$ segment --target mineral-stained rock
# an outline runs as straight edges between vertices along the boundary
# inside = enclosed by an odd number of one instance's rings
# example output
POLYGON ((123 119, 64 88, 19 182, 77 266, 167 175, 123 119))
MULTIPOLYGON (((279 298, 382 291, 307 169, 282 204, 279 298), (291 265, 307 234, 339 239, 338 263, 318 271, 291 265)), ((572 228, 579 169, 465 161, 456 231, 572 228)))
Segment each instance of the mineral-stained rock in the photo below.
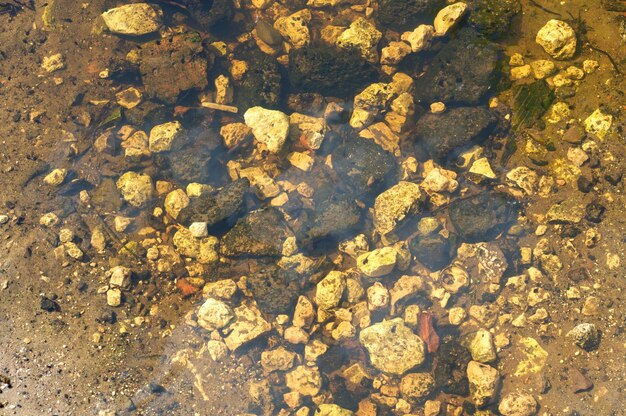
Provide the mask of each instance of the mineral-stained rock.
POLYGON ((252 212, 245 217, 239 220, 236 224, 222 239, 221 250, 222 254, 229 256, 240 256, 244 255, 259 256, 280 256, 282 252, 283 242, 289 237, 293 237, 293 234, 283 221, 282 216, 279 211, 273 208, 269 208, 252 212))
POLYGON ((299 240, 305 244, 313 241, 331 236, 339 236, 351 230, 360 222, 362 212, 354 200, 344 195, 335 194, 324 200, 320 200, 316 205, 316 209, 307 212, 308 214, 307 219, 302 225, 297 234, 299 240))
POLYGON ((205 222, 210 226, 216 224, 221 221, 234 217, 240 212, 243 206, 245 197, 249 189, 250 185, 248 179, 239 179, 212 193, 207 193, 195 198, 191 198, 188 206, 180 211, 178 221, 184 224, 189 224, 195 222, 205 222))
POLYGON ((441 101, 447 104, 458 104, 462 103, 473 104, 479 102, 489 90, 492 85, 498 54, 494 46, 480 36, 473 29, 465 28, 460 30, 456 39, 444 46, 430 64, 424 76, 415 80, 416 94, 416 99, 427 104, 441 101))
POLYGON ((150 151, 154 153, 171 151, 173 150, 177 150, 184 145, 187 140, 187 135, 180 122, 176 121, 161 124, 154 127, 150 130, 149 145, 150 151))
POLYGON ((228 327, 231 331, 224 341, 229 349, 233 351, 245 344, 263 335, 271 330, 271 325, 262 317, 260 312, 254 305, 243 304, 234 309, 235 317, 235 321, 228 327))
POLYGON ((281 346, 276 349, 262 352, 261 357, 261 364, 265 370, 269 372, 276 371, 287 371, 293 366, 293 362, 296 355, 294 352, 289 351, 281 346))
POLYGON ((400 385, 400 392, 404 398, 410 401, 421 401, 431 393, 434 391, 435 383, 433 376, 429 373, 409 373, 402 378, 400 385))
POLYGON ((545 26, 540 29, 536 37, 536 42, 543 47, 546 52, 556 59, 564 60, 572 58, 576 51, 577 43, 576 33, 571 26, 563 21, 552 19, 547 22, 545 26))
POLYGON ((310 41, 310 33, 307 25, 312 18, 311 13, 307 8, 287 16, 281 16, 275 21, 274 26, 287 41, 292 44, 294 48, 301 48, 309 45, 310 41))
POLYGON ((567 336, 572 338, 575 345, 587 351, 591 351, 597 348, 600 342, 600 334, 597 328, 594 324, 586 323, 581 323, 568 332, 567 336))
POLYGON ((212 62, 212 56, 207 56, 204 51, 198 34, 182 34, 162 39, 158 42, 152 42, 142 45, 139 64, 143 83, 147 94, 167 103, 171 104, 176 102, 178 95, 182 92, 194 89, 202 90, 208 86, 207 72, 212 62))
POLYGON ((337 307, 340 302, 346 287, 346 274, 338 271, 332 271, 327 274, 327 276, 318 283, 316 290, 315 301, 319 308, 325 310, 331 309, 337 307))
POLYGON ((378 62, 378 55, 377 46, 382 36, 381 32, 377 30, 375 25, 360 17, 353 21, 350 25, 337 39, 336 44, 338 47, 349 50, 354 49, 358 50, 363 58, 372 63, 378 62))
POLYGON ((357 267, 363 274, 369 277, 379 277, 391 273, 396 266, 398 254, 395 248, 391 247, 385 247, 361 254, 357 259, 357 267))
POLYGON ((110 31, 116 34, 137 36, 146 35, 155 32, 161 27, 163 12, 159 6, 142 3, 137 3, 133 4, 128 4, 108 10, 101 15, 105 23, 110 31))
POLYGON ((435 18, 434 23, 435 31, 438 36, 442 36, 446 34, 460 21, 467 11, 467 4, 463 2, 457 2, 447 6, 440 10, 435 18))
POLYGON ((395 230, 398 225, 408 216, 417 214, 419 211, 419 205, 421 194, 419 185, 410 182, 402 181, 380 194, 376 199, 374 207, 374 225, 379 234, 384 235, 395 230))
POLYGON ((444 159, 457 149, 475 142, 480 142, 485 140, 496 125, 497 119, 495 115, 487 109, 482 107, 458 107, 442 113, 434 114, 430 113, 423 116, 418 120, 415 128, 417 144, 423 146, 428 153, 434 158, 440 160, 444 159))
POLYGON ((468 348, 472 356, 473 360, 484 363, 487 363, 495 361, 497 357, 494 343, 493 342, 493 335, 488 330, 480 329, 473 334, 469 334, 465 341, 465 344, 468 348))
POLYGON ((482 407, 494 401, 496 398, 500 388, 500 375, 498 370, 487 365, 471 360, 467 366, 467 377, 469 381, 470 391, 470 395, 473 403, 478 407, 482 407))
POLYGON ((399 318, 375 324, 362 330, 359 337, 360 342, 368 352, 371 363, 374 367, 386 373, 392 374, 401 375, 412 368, 421 365, 425 359, 425 352, 424 343, 421 338, 413 333, 411 329, 404 324, 403 320, 399 318))
POLYGON ((506 229, 507 224, 516 219, 517 215, 517 207, 514 201, 502 194, 494 193, 481 193, 468 199, 458 199, 452 202, 449 207, 449 213, 450 219, 464 242, 474 242, 487 241, 496 237, 498 234, 506 229))
POLYGON ((434 369, 434 376, 437 387, 442 389, 446 393, 464 396, 469 395, 469 385, 466 373, 468 364, 471 360, 471 355, 468 350, 451 340, 446 340, 441 344, 437 354, 437 363, 434 369))
POLYGON ((310 92, 317 92, 327 95, 352 98, 355 92, 368 83, 376 79, 378 74, 375 68, 352 50, 338 49, 327 47, 314 47, 299 49, 291 52, 289 56, 289 80, 292 87, 297 91, 310 92))
POLYGON ((410 241, 409 245, 411 253, 421 263, 432 270, 439 270, 446 266, 450 263, 454 248, 449 239, 446 238, 439 234, 434 234, 415 238, 410 241))

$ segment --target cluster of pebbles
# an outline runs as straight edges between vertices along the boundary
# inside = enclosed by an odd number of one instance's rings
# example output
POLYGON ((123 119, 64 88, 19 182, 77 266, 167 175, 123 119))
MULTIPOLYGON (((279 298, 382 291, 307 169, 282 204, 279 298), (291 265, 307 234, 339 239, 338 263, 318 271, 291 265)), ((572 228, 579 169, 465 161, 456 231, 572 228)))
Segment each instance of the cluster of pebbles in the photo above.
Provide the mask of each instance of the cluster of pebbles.
MULTIPOLYGON (((511 339, 507 327, 549 326, 549 313, 541 306, 551 297, 541 283, 557 277, 563 265, 546 243, 521 248, 515 243, 530 225, 521 208, 525 197, 552 191, 556 180, 523 165, 506 171, 497 161, 510 125, 511 110, 493 96, 503 81, 548 80, 549 88, 570 86, 598 68, 595 60, 559 69, 552 60, 540 59, 527 64, 520 54, 506 59, 493 40, 504 33, 521 6, 515 1, 442 4, 439 0, 382 0, 377 4, 337 0, 310 0, 306 3, 252 0, 251 4, 215 0, 210 10, 191 2, 162 6, 137 2, 105 11, 95 28, 120 37, 127 53, 123 61, 101 69, 100 76, 117 86, 112 114, 95 137, 92 153, 118 168, 75 196, 84 210, 98 210, 104 220, 93 228, 88 247, 78 244, 72 230, 61 228, 56 256, 63 262, 87 261, 84 250, 117 252, 101 292, 110 307, 123 307, 142 287, 135 268, 147 268, 152 278, 173 281, 182 295, 199 301, 186 320, 206 339, 206 352, 218 362, 242 351, 256 351, 267 379, 251 386, 254 413, 287 415, 470 414, 535 415, 540 405, 530 390, 504 390, 497 356, 514 341, 528 352, 515 371, 516 378, 540 373, 548 354, 534 338, 511 339), (191 32, 181 11, 198 14, 206 33, 191 32), (124 84, 130 77, 142 83, 124 84)), ((551 19, 537 34, 537 41, 554 61, 571 59, 577 48, 576 32, 565 22, 551 19)), ((568 334, 581 350, 597 349, 599 333, 594 324, 580 324, 568 334)), ((62 188, 82 183, 77 168, 55 168, 43 179, 48 186, 62 188)), ((547 222, 580 222, 590 209, 556 205, 547 213, 547 222)), ((585 123, 586 134, 602 138, 611 130, 611 116, 597 110, 585 123)), ((63 56, 54 54, 42 64, 51 74, 64 68, 63 56)), ((40 218, 42 226, 57 227, 62 219, 52 212, 40 218)), ((555 123, 567 116, 567 107, 554 105, 550 116, 555 123)), ((567 154, 570 162, 584 164, 584 148, 567 154)))

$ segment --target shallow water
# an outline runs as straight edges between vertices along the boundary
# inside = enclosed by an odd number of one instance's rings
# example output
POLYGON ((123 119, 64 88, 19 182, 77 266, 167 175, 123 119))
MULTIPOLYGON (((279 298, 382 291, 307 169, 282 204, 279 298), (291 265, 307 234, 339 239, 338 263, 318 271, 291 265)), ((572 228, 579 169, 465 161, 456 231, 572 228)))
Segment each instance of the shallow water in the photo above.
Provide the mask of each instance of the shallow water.
MULTIPOLYGON (((0 218, 4 250, 0 266, 0 346, 0 414, 304 415, 621 414, 623 381, 623 168, 623 19, 617 3, 468 1, 464 14, 446 32, 418 41, 446 4, 442 2, 236 2, 158 1, 116 17, 116 2, 98 1, 82 4, 57 0, 47 3, 0 2, 0 84, 3 143, 0 218), (573 56, 554 58, 535 38, 550 19, 558 19, 576 33, 573 56)), ((551 54, 567 54, 568 38, 551 54)))

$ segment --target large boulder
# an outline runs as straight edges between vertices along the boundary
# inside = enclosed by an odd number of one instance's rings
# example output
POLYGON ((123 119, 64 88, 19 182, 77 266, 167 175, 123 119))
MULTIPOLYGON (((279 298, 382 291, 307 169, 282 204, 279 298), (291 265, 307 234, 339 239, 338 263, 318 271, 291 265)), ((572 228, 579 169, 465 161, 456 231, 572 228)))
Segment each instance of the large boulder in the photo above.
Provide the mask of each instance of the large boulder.
POLYGON ((425 75, 415 80, 415 96, 417 100, 427 104, 441 101, 447 104, 474 104, 480 102, 485 96, 495 81, 494 77, 499 56, 496 47, 472 29, 464 28, 459 31, 457 37, 444 46, 428 66, 425 75))
POLYGON ((282 92, 282 77, 275 59, 257 51, 253 51, 247 55, 246 60, 255 63, 245 74, 235 90, 235 101, 237 105, 241 110, 245 110, 251 107, 260 106, 271 108, 276 108, 279 104, 282 92))

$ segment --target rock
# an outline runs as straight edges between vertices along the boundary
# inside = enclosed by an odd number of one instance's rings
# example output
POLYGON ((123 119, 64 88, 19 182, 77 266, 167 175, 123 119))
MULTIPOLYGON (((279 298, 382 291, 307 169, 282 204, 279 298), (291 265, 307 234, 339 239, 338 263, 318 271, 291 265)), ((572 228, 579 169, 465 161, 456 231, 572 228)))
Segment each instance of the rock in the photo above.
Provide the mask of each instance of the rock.
POLYGON ((39 223, 44 226, 48 227, 52 227, 58 224, 60 221, 59 217, 54 213, 53 212, 49 212, 44 214, 40 217, 39 223))
POLYGON ((536 79, 543 79, 548 77, 553 74, 556 69, 555 65, 552 61, 548 60, 538 60, 530 63, 533 74, 536 79))
POLYGON ((369 277, 380 277, 391 273, 396 266, 398 254, 394 248, 390 247, 385 247, 361 254, 357 259, 357 266, 360 272, 369 277))
POLYGON ((296 49, 310 45, 310 34, 307 25, 310 21, 312 17, 311 13, 307 8, 287 16, 279 17, 274 24, 274 28, 296 49))
POLYGON ((530 84, 519 84, 513 87, 514 103, 514 110, 512 122, 513 127, 525 126, 530 127, 543 115, 550 106, 555 97, 554 92, 544 80, 538 80, 530 84))
POLYGON ((359 336, 360 342, 367 351, 372 365, 379 370, 390 374, 401 375, 412 368, 421 365, 425 359, 425 352, 424 343, 420 337, 414 334, 410 328, 408 328, 400 318, 390 320, 375 324, 362 330, 359 336))
POLYGON ((117 307, 121 305, 121 290, 118 288, 114 288, 107 290, 106 294, 107 298, 107 305, 113 307, 117 307))
POLYGON ((276 153, 280 152, 288 136, 289 128, 289 117, 280 111, 265 109, 257 106, 249 109, 245 112, 244 117, 246 125, 250 127, 256 140, 265 145, 270 153, 276 153))
POLYGON ((382 193, 375 199, 373 218, 375 227, 378 233, 383 236, 395 230, 401 222, 409 216, 418 214, 420 210, 419 204, 420 204, 421 193, 419 185, 410 182, 400 181, 400 182, 382 193))
POLYGON ((259 308, 265 313, 277 315, 291 312, 296 302, 299 291, 295 273, 286 271, 276 267, 269 267, 249 276, 247 282, 248 288, 252 293, 259 308))
POLYGON ((366 139, 355 138, 346 140, 344 144, 338 146, 332 154, 333 166, 342 180, 350 186, 356 195, 366 194, 370 192, 375 192, 380 188, 385 185, 385 179, 394 177, 397 172, 397 168, 396 159, 389 153, 385 151, 373 141, 366 139))
POLYGON ((137 3, 133 4, 128 4, 108 10, 101 15, 109 30, 113 33, 123 35, 140 36, 149 34, 158 31, 162 24, 162 20, 163 12, 159 6, 143 3, 137 3))
POLYGON ((410 241, 409 246, 411 254, 421 263, 432 270, 439 270, 447 266, 451 262, 454 247, 451 245, 450 240, 439 234, 435 234, 415 238, 410 241))
POLYGON ((567 337, 572 338, 575 345, 587 351, 591 351, 597 349, 600 343, 600 334, 595 325, 590 323, 582 323, 573 328, 572 330, 567 333, 567 337))
POLYGON ((194 238, 200 238, 207 237, 208 235, 207 223, 203 222, 194 222, 189 226, 189 230, 191 234, 194 238))
POLYGON ((209 340, 207 343, 207 350, 212 360, 217 362, 221 361, 226 357, 228 353, 228 349, 224 342, 216 340, 209 340))
POLYGON ((555 59, 564 60, 572 58, 576 52, 577 42, 576 33, 569 24, 559 20, 551 19, 538 31, 536 38, 536 42, 549 54, 555 59))
POLYGON ((357 49, 364 59, 372 63, 378 62, 378 55, 377 46, 383 34, 376 29, 374 25, 361 17, 353 21, 350 25, 338 38, 336 42, 337 46, 344 49, 357 49))
POLYGON ((123 266, 116 266, 109 270, 107 274, 110 274, 109 284, 114 287, 127 288, 129 287, 131 283, 132 273, 131 269, 123 266))
POLYGON ((578 198, 568 198, 560 202, 553 204, 548 210, 546 214, 546 218, 548 222, 559 223, 569 223, 576 224, 581 222, 585 215, 585 204, 578 198))
POLYGON ((54 72, 65 68, 66 64, 62 54, 58 53, 47 57, 43 58, 41 67, 48 73, 54 72))
POLYGON ((249 190, 250 184, 248 180, 244 178, 235 181, 214 192, 207 193, 195 198, 191 198, 188 206, 181 210, 177 219, 180 223, 187 224, 195 222, 206 222, 208 226, 212 226, 222 221, 236 217, 241 211, 244 204, 244 199, 249 190))
POLYGON ((169 192, 165 198, 164 202, 164 206, 165 210, 172 218, 176 219, 181 211, 189 205, 190 200, 184 191, 180 189, 176 189, 176 190, 169 192))
POLYGON ((288 388, 299 393, 303 396, 316 396, 320 391, 322 383, 321 375, 317 367, 311 367, 302 365, 297 367, 286 375, 285 381, 288 388))
POLYGON ((405 32, 401 35, 401 39, 409 44, 413 53, 420 52, 429 48, 432 40, 435 33, 435 28, 430 25, 420 25, 412 31, 405 32))
POLYGON ((67 175, 67 169, 54 169, 47 175, 43 178, 44 183, 50 186, 60 186, 64 182, 67 175))
POLYGON ((380 282, 376 282, 371 286, 367 290, 368 309, 371 311, 379 310, 387 307, 389 303, 389 291, 380 282))
POLYGON ((235 315, 233 311, 227 304, 222 301, 211 298, 208 298, 199 309, 197 313, 198 324, 202 327, 210 331, 226 327, 233 319, 235 315))
POLYGON ((318 307, 323 310, 327 310, 335 308, 339 305, 346 287, 346 274, 338 271, 331 271, 317 284, 315 297, 315 301, 318 307))
POLYGON ((436 363, 433 374, 437 385, 443 391, 449 394, 464 396, 468 396, 470 392, 469 389, 469 384, 467 376, 467 370, 468 364, 471 360, 471 355, 468 351, 453 340, 445 340, 441 344, 437 352, 436 363))
POLYGON ((282 77, 275 59, 261 52, 251 53, 245 57, 250 62, 254 62, 254 70, 248 70, 243 76, 240 84, 236 90, 235 102, 240 110, 244 110, 256 106, 274 108, 278 106, 282 92, 282 77))
POLYGON ((433 377, 430 373, 410 373, 403 377, 400 384, 400 390, 402 397, 411 402, 420 402, 434 391, 435 387, 435 381, 433 377))
POLYGON ((451 28, 452 28, 458 23, 465 14, 468 7, 466 3, 458 2, 457 3, 451 4, 441 9, 435 18, 434 23, 435 32, 436 36, 443 36, 447 34, 451 28))
POLYGON ((311 211, 307 211, 308 217, 297 232, 298 241, 305 245, 320 239, 331 237, 342 237, 342 235, 351 230, 360 223, 361 215, 361 210, 352 199, 346 196, 333 194, 327 199, 320 199, 316 205, 316 209, 311 211))
POLYGON ((179 121, 175 121, 157 125, 151 129, 149 139, 149 150, 154 153, 166 152, 179 149, 187 142, 187 135, 179 121))
MULTIPOLYGON (((282 44, 283 40, 282 36, 280 31, 271 24, 264 20, 258 20, 255 30, 256 30, 256 34, 261 40, 269 45, 274 47, 278 47, 282 44)), ((307 29, 307 35, 308 33, 308 27, 307 29)))
POLYGON ((473 3, 471 13, 469 17, 469 23, 481 33, 491 38, 499 38, 507 33, 514 17, 522 11, 520 0, 478 0, 473 3))
POLYGON ((320 404, 318 408, 313 415, 318 416, 352 416, 355 414, 352 411, 341 407, 335 404, 320 404))
POLYGON ((445 3, 439 0, 382 0, 379 4, 378 16, 377 17, 378 21, 381 25, 393 30, 406 30, 414 28, 418 25, 431 19, 431 16, 445 3))
POLYGON ((435 114, 427 114, 421 117, 415 126, 417 144, 423 146, 432 157, 438 160, 444 159, 450 155, 456 155, 456 149, 485 139, 495 127, 497 120, 494 114, 484 107, 461 107, 451 109, 447 112, 435 114))
POLYGON ((536 414, 537 410, 537 403, 533 396, 527 393, 508 393, 501 401, 498 407, 499 412, 504 416, 532 416, 536 414))
POLYGON ((233 280, 229 279, 225 279, 214 282, 206 283, 203 288, 203 296, 208 297, 219 298, 229 300, 234 296, 237 291, 237 285, 233 280))
POLYGON ((142 100, 143 96, 141 92, 136 88, 132 86, 117 93, 116 94, 116 99, 118 104, 122 107, 126 109, 130 109, 134 108, 140 104, 142 100))
POLYGON ((467 367, 467 377, 469 381, 470 391, 470 395, 473 403, 478 407, 483 407, 495 401, 500 389, 501 383, 500 375, 498 370, 487 365, 474 361, 470 361, 467 367))
POLYGON ((600 109, 596 109, 584 122, 586 132, 592 134, 593 134, 602 140, 605 138, 612 126, 613 116, 609 114, 604 114, 600 109))
POLYGON ((176 34, 162 39, 157 42, 150 42, 142 45, 139 54, 139 65, 143 84, 147 95, 170 104, 175 103, 180 93, 194 89, 203 90, 208 86, 207 74, 212 65, 212 55, 207 55, 197 34, 176 34))
MULTIPOLYGON (((299 327, 309 328, 312 324, 315 318, 315 309, 311 301, 305 296, 300 296, 297 301, 294 313, 292 322, 294 326, 299 327)), ((341 290, 341 294, 339 296, 339 300, 343 294, 343 290, 341 290)))
POLYGON ((278 348, 269 351, 265 351, 261 353, 261 364, 264 370, 269 372, 278 371, 286 371, 292 368, 295 356, 297 355, 293 352, 289 351, 280 345, 278 348))
POLYGON ((221 74, 216 77, 214 82, 215 88, 215 102, 218 104, 225 104, 227 105, 233 103, 234 94, 234 90, 230 80, 227 76, 221 74))
POLYGON ((532 71, 532 69, 530 65, 525 65, 523 66, 515 67, 510 69, 510 75, 512 80, 519 80, 527 77, 531 75, 532 71))
POLYGON ((347 98, 352 98, 355 92, 376 79, 378 75, 376 69, 358 54, 353 53, 349 50, 325 47, 300 48, 289 53, 289 80, 293 90, 305 92, 317 92, 322 94, 347 98))
POLYGON ((575 369, 570 370, 570 374, 573 393, 578 393, 586 391, 591 390, 594 386, 593 382, 584 374, 578 369, 574 368, 575 369))
POLYGON ((261 210, 254 211, 238 221, 233 228, 226 233, 222 239, 221 250, 222 254, 229 256, 240 256, 244 255, 261 256, 280 256, 282 252, 283 242, 288 238, 293 236, 292 231, 284 224, 282 214, 277 210, 273 208, 269 208, 261 210))
POLYGON ((231 331, 224 341, 228 348, 232 351, 234 351, 243 345, 267 333, 271 330, 271 325, 262 317, 260 312, 254 305, 243 304, 234 309, 235 317, 235 321, 228 327, 231 331))
POLYGON ((480 329, 476 332, 468 336, 466 340, 467 344, 466 344, 472 356, 473 360, 483 363, 489 363, 495 361, 497 358, 495 347, 493 340, 493 335, 488 330, 480 329))
POLYGON ((452 202, 449 207, 449 218, 464 242, 473 242, 488 241, 504 231, 507 224, 517 218, 517 207, 514 201, 502 194, 494 193, 482 193, 470 198, 464 199, 458 199, 452 202))
POLYGON ((510 186, 514 185, 522 189, 527 195, 531 195, 535 194, 539 180, 537 173, 529 168, 524 166, 520 166, 513 169, 506 174, 506 181, 510 186))
POLYGON ((123 174, 118 180, 116 184, 125 201, 134 207, 140 208, 145 206, 153 197, 154 189, 151 177, 145 174, 141 174, 130 171, 123 174))
POLYGON ((251 136, 252 130, 247 126, 243 123, 231 123, 221 127, 220 134, 224 140, 224 145, 229 149, 235 148, 237 146, 243 143, 251 136))
POLYGON ((172 240, 177 252, 186 257, 197 259, 200 264, 212 264, 218 261, 219 257, 217 249, 220 241, 215 237, 211 236, 199 239, 194 237, 190 231, 184 228, 180 228, 174 235, 172 240))
POLYGON ((491 88, 498 58, 498 54, 493 44, 486 41, 472 29, 464 28, 459 31, 454 42, 447 43, 434 58, 428 67, 424 76, 415 79, 415 99, 427 104, 441 101, 447 105, 456 104, 474 104, 479 102, 491 88))

